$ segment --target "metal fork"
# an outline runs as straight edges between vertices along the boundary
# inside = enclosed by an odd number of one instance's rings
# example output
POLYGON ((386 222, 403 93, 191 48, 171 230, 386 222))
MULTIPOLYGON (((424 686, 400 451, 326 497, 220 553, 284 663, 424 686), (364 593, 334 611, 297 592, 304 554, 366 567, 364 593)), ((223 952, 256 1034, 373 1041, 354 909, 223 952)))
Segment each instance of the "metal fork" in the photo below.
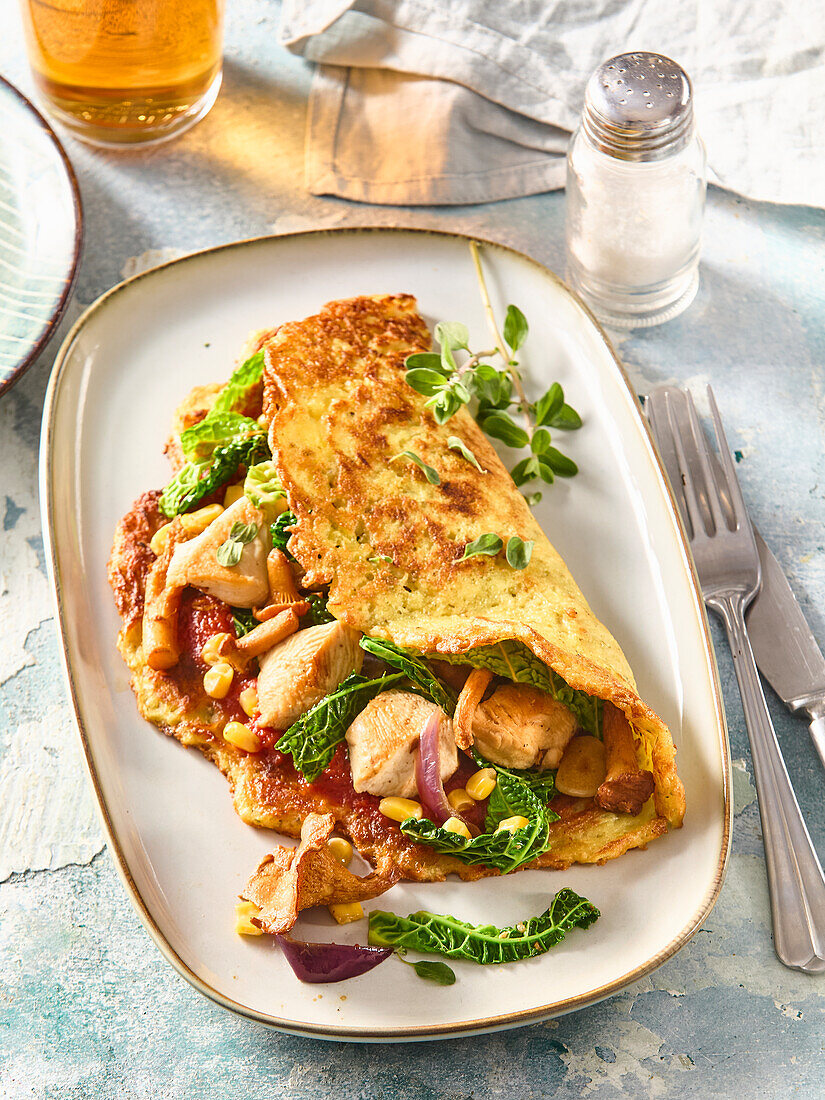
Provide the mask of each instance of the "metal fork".
POLYGON ((653 390, 646 400, 646 412, 683 516, 705 602, 723 620, 732 654, 750 741, 763 834, 776 954, 786 966, 809 973, 825 972, 825 877, 808 833, 786 769, 767 706, 746 629, 744 614, 762 584, 758 551, 712 390, 707 388, 719 455, 715 455, 701 426, 690 394, 668 385, 653 390))

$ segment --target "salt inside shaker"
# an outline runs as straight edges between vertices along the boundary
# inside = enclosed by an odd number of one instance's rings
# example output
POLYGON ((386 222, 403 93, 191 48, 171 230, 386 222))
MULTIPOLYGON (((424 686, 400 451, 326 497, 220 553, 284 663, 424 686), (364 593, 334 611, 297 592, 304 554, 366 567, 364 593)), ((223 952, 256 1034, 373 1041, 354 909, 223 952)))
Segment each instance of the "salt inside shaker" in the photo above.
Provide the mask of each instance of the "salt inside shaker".
POLYGON ((647 52, 630 52, 613 57, 599 67, 588 82, 582 121, 569 146, 567 162, 566 236, 568 279, 604 323, 619 327, 653 326, 678 315, 691 303, 697 291, 700 241, 706 186, 706 163, 704 147, 696 132, 690 81, 679 65, 664 56, 647 52))

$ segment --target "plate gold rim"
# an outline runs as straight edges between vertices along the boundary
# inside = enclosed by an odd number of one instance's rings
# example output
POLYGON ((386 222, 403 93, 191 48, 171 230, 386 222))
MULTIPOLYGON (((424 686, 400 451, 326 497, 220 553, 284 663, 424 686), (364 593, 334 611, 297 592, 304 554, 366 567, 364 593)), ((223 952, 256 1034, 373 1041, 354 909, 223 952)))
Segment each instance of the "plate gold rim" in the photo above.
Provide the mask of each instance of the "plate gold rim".
POLYGON ((532 257, 505 244, 475 235, 414 227, 363 226, 308 230, 279 235, 262 235, 207 248, 150 268, 116 285, 91 304, 75 322, 57 354, 45 399, 40 451, 40 487, 45 553, 57 613, 56 620, 63 669, 88 774, 94 789, 106 836, 118 873, 141 920, 164 957, 201 994, 238 1015, 286 1033, 325 1039, 380 1042, 438 1039, 501 1030, 539 1022, 599 1002, 657 969, 693 937, 711 913, 722 887, 730 854, 733 812, 729 740, 715 655, 686 533, 649 428, 629 378, 609 338, 586 304, 560 277, 532 257), (704 899, 676 937, 644 963, 616 979, 582 994, 532 1009, 449 1024, 382 1028, 317 1026, 260 1012, 229 998, 197 976, 172 947, 148 909, 128 867, 111 820, 80 711, 79 697, 69 658, 64 621, 64 606, 59 564, 52 536, 52 518, 54 511, 52 440, 59 390, 73 344, 85 325, 109 300, 141 281, 183 264, 196 263, 222 252, 297 238, 405 233, 478 243, 515 256, 530 265, 573 299, 599 334, 630 396, 646 438, 648 455, 664 488, 694 598, 693 607, 700 628, 716 713, 723 778, 722 843, 713 882, 704 899))

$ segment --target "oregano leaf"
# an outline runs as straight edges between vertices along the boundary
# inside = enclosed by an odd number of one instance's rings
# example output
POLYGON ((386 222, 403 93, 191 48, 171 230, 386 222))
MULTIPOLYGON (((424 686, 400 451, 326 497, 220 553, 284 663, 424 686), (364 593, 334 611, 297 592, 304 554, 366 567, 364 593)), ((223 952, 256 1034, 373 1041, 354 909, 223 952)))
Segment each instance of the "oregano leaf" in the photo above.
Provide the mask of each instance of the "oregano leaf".
POLYGON ((460 402, 466 404, 471 400, 471 393, 461 380, 455 380, 452 384, 451 389, 460 402))
POLYGON ((216 557, 219 564, 230 569, 240 562, 243 550, 242 544, 230 538, 223 542, 218 548, 216 552, 216 557))
POLYGON ((441 358, 437 352, 417 352, 406 357, 405 361, 405 365, 408 370, 417 369, 426 369, 441 373, 441 358))
POLYGON ((438 394, 428 400, 425 405, 430 408, 437 423, 441 425, 445 424, 461 407, 462 402, 459 399, 450 389, 444 389, 438 394))
POLYGON ((447 439, 447 444, 450 449, 460 452, 464 459, 476 468, 482 474, 486 472, 480 464, 472 451, 464 443, 459 437, 451 436, 447 439))
POLYGON ((257 536, 258 530, 258 525, 254 522, 246 524, 241 522, 235 522, 232 527, 229 534, 229 539, 240 543, 243 545, 250 543, 257 536))
POLYGON ((503 540, 495 533, 489 532, 481 535, 466 545, 461 560, 477 555, 482 555, 493 556, 501 551, 503 544, 503 540))
POLYGON ((578 471, 577 464, 572 460, 554 447, 549 447, 542 455, 542 459, 556 475, 563 477, 573 477, 578 471))
POLYGON ((511 536, 508 541, 506 551, 506 559, 509 565, 514 569, 519 571, 525 569, 529 563, 534 545, 534 541, 530 540, 523 540, 518 536, 511 536))
POLYGON ((456 979, 455 973, 446 963, 424 960, 409 964, 419 977, 443 986, 455 985, 456 979))
POLYGON ((564 404, 558 412, 553 417, 549 424, 550 427, 568 431, 580 429, 582 425, 582 418, 576 410, 567 404, 564 404))
POLYGON ((490 364, 480 363, 470 372, 464 376, 479 400, 478 416, 481 417, 487 413, 495 410, 506 409, 510 404, 512 393, 512 381, 508 372, 497 369, 490 364))
POLYGON ((237 522, 232 525, 228 538, 217 548, 216 557, 220 565, 229 568, 236 566, 241 560, 244 545, 254 540, 258 532, 258 525, 254 523, 245 524, 241 522, 237 522))
POLYGON ((555 478, 554 472, 547 462, 542 458, 538 460, 539 473, 539 477, 548 484, 552 484, 554 482, 555 478))
POLYGON ((427 396, 431 396, 439 392, 445 385, 445 378, 443 374, 435 370, 423 368, 415 368, 407 371, 405 378, 408 385, 417 392, 427 396))
POLYGON ((435 337, 442 349, 448 346, 451 350, 460 349, 468 350, 469 334, 467 326, 460 322, 441 322, 436 325, 435 332, 435 337))
POLYGON ((564 395, 562 387, 558 382, 554 382, 542 397, 535 404, 536 425, 539 427, 551 424, 552 419, 557 415, 564 405, 564 395))
POLYGON ((427 481, 431 484, 435 485, 439 485, 441 480, 438 471, 426 463, 415 453, 409 450, 403 450, 390 461, 394 461, 399 458, 406 458, 415 463, 423 472, 427 481))
POLYGON ((528 322, 519 308, 511 304, 507 309, 503 329, 504 340, 513 351, 519 350, 526 340, 528 332, 528 322))
POLYGON ((531 451, 536 455, 542 455, 550 447, 551 441, 551 436, 549 431, 545 428, 539 428, 534 432, 530 442, 531 451))
POLYGON ((511 475, 516 485, 520 486, 540 476, 540 464, 538 459, 534 456, 522 460, 511 470, 511 475))
POLYGON ((500 440, 510 447, 519 448, 526 446, 530 441, 526 431, 517 425, 507 413, 500 411, 495 411, 484 417, 481 428, 489 435, 500 440))

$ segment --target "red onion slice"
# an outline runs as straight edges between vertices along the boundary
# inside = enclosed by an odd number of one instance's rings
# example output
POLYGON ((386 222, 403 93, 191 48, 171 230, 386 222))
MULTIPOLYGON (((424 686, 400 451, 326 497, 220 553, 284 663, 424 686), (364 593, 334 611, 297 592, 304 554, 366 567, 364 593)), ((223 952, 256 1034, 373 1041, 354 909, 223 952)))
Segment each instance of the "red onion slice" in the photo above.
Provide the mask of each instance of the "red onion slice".
POLYGON ((444 789, 440 773, 440 724, 442 716, 442 711, 434 711, 421 732, 415 765, 415 776, 418 793, 426 817, 440 826, 451 817, 461 817, 449 804, 444 789))
POLYGON ((392 948, 298 941, 280 934, 277 938, 287 961, 299 980, 308 983, 334 983, 364 974, 393 954, 392 948))

